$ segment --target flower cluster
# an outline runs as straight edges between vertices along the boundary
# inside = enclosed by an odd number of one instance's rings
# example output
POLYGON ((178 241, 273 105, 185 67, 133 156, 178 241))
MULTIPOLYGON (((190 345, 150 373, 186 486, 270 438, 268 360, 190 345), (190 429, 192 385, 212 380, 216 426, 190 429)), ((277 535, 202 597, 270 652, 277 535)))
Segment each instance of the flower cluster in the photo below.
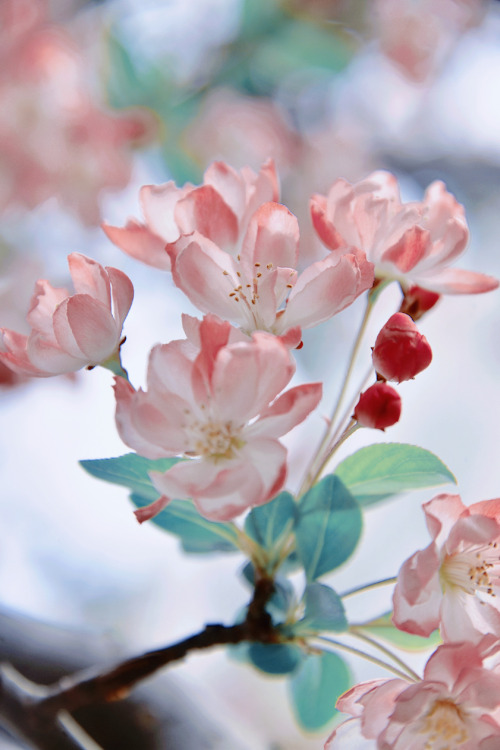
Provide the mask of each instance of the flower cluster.
POLYGON ((0 9, 0 102, 0 157, 2 164, 2 176, 0 182, 0 208, 19 204, 31 208, 54 196, 87 224, 98 224, 100 220, 99 195, 101 188, 120 188, 127 184, 131 171, 131 147, 152 137, 155 129, 150 115, 138 110, 122 114, 114 113, 96 104, 87 81, 88 67, 76 42, 64 28, 50 24, 47 18, 47 4, 41 0, 3 0, 0 9))

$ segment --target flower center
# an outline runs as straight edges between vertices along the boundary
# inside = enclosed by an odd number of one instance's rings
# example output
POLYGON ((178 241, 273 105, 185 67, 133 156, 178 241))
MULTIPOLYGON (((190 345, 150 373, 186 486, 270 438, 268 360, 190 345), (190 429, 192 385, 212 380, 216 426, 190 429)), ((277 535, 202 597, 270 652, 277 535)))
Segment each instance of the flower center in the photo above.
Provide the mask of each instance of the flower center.
POLYGON ((241 428, 235 426, 232 422, 228 422, 206 421, 208 422, 195 422, 189 426, 188 430, 191 440, 192 449, 185 455, 196 456, 200 456, 215 463, 222 460, 227 460, 234 459, 239 451, 246 442, 241 438, 241 428))
MULTIPOLYGON (((239 315, 243 315, 247 322, 243 329, 245 333, 250 334, 256 330, 271 330, 275 315, 270 326, 264 321, 262 312, 259 308, 260 294, 264 286, 263 295, 267 298, 273 293, 275 297, 275 313, 282 306, 295 283, 297 273, 292 269, 275 269, 273 263, 255 262, 252 275, 248 275, 241 263, 240 254, 237 258, 240 270, 236 271, 237 279, 234 288, 229 292, 229 296, 239 307, 239 315), (269 274, 276 270, 278 271, 278 277, 272 283, 272 290, 269 283, 269 274), (279 273, 285 270, 285 274, 279 273)), ((223 275, 230 276, 228 271, 224 270, 223 275)))
POLYGON ((425 743, 422 747, 422 750, 453 750, 467 741, 469 737, 460 708, 454 702, 447 700, 438 700, 432 706, 429 712, 423 717, 421 726, 419 730, 419 734, 424 735, 425 743))
POLYGON ((441 581, 446 585, 459 587, 467 593, 473 595, 479 593, 494 597, 496 596, 496 591, 500 584, 500 560, 498 548, 498 543, 495 541, 476 546, 446 557, 441 568, 441 581))

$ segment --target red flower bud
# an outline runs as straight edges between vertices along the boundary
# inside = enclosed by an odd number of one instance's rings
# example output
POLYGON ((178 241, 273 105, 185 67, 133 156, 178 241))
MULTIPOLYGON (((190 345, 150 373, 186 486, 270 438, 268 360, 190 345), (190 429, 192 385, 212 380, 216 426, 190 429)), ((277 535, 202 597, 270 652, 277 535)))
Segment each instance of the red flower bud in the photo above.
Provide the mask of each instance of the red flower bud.
POLYGON ((400 382, 408 380, 414 377, 428 366, 432 359, 432 351, 425 337, 421 334, 413 321, 408 315, 401 313, 395 313, 387 322, 378 334, 372 354, 373 363, 377 373, 387 380, 400 382))
POLYGON ((363 393, 362 393, 356 406, 354 412, 354 417, 361 426, 384 430, 388 427, 398 422, 401 414, 402 403, 399 394, 390 386, 387 383, 378 381, 363 393))
POLYGON ((406 290, 399 312, 407 314, 415 321, 421 317, 439 301, 440 295, 416 285, 406 290))

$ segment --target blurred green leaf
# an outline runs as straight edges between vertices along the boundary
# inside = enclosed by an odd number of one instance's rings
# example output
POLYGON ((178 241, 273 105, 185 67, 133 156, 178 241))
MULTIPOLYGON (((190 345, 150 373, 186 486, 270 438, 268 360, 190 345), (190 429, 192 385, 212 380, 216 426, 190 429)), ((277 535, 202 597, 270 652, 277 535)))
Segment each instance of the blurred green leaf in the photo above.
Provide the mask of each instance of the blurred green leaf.
POLYGON ((178 458, 166 458, 153 460, 142 457, 135 453, 129 453, 122 456, 104 459, 84 460, 80 461, 80 465, 91 475, 104 481, 126 487, 148 502, 156 500, 159 496, 148 475, 149 471, 158 471, 164 473, 182 459, 178 458))
POLYGON ((319 632, 323 631, 340 632, 347 630, 348 625, 342 600, 336 592, 328 586, 316 582, 307 584, 304 594, 305 611, 302 619, 292 627, 294 634, 301 635, 307 632, 319 632))
POLYGON ((350 687, 351 683, 349 668, 341 657, 332 652, 323 652, 319 654, 310 654, 302 662, 290 679, 290 692, 293 710, 299 724, 308 731, 315 731, 324 727, 337 713, 335 706, 338 697, 350 687))
POLYGON ((287 674, 293 672, 305 656, 301 648, 293 644, 265 644, 256 642, 248 645, 248 657, 255 667, 268 674, 279 675, 287 674))
POLYGON ((439 458, 429 451, 414 445, 391 443, 382 443, 365 447, 348 457, 337 466, 335 474, 345 485, 362 506, 367 506, 406 491, 451 483, 456 484, 455 477, 439 458))

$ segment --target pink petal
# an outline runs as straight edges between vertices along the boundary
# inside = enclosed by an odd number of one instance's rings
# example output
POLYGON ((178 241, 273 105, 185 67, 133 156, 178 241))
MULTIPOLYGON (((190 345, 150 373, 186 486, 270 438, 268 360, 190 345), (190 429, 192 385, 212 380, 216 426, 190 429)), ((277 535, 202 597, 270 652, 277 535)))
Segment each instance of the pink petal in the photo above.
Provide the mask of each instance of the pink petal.
POLYGON ((327 217, 327 201, 326 197, 317 194, 312 196, 310 203, 310 209, 313 226, 321 240, 329 249, 334 251, 347 245, 343 237, 337 230, 331 221, 327 217))
POLYGON ((212 186, 237 217, 242 217, 246 208, 246 196, 244 180, 232 167, 221 161, 217 161, 212 163, 207 169, 204 174, 204 184, 212 186))
POLYGON ((498 280, 494 278, 480 273, 454 268, 447 268, 442 270, 425 274, 415 273, 414 278, 415 283, 424 288, 440 294, 476 294, 488 292, 498 288, 499 284, 498 280))
POLYGON ((177 203, 175 211, 175 217, 181 233, 188 234, 196 231, 222 248, 231 248, 236 244, 238 237, 238 221, 236 215, 223 200, 217 191, 208 184, 192 191, 177 203))
POLYGON ((322 383, 309 383, 289 389, 277 399, 266 409, 262 411, 258 420, 247 428, 246 434, 250 434, 254 437, 261 436, 272 438, 277 438, 287 433, 293 428, 304 420, 319 403, 322 396, 322 383))
POLYGON ((134 289, 132 283, 126 274, 117 269, 107 266, 106 270, 110 279, 113 304, 113 316, 116 322, 117 329, 121 331, 124 321, 128 314, 134 297, 134 289))
POLYGON ((422 506, 425 514, 427 527, 431 536, 439 548, 442 546, 449 534, 451 529, 460 516, 467 511, 467 507, 463 503, 459 495, 440 494, 422 506))
POLYGON ((442 600, 442 592, 439 575, 440 569, 440 558, 435 544, 431 543, 426 549, 415 553, 402 566, 398 575, 398 581, 394 591, 393 600, 394 611, 393 622, 400 629, 410 633, 427 637, 440 625, 440 607, 442 600))
POLYGON ((134 513, 139 523, 141 524, 146 521, 151 519, 159 513, 167 506, 171 499, 167 497, 163 496, 152 503, 142 508, 135 510, 134 513))
POLYGON ((60 304, 53 316, 54 333, 61 350, 68 353, 72 356, 86 359, 88 364, 96 365, 108 359, 114 352, 118 346, 120 333, 110 311, 100 302, 86 294, 77 294, 60 304))
POLYGON ((382 264, 389 262, 395 265, 402 274, 409 272, 417 265, 428 252, 430 239, 430 235, 428 231, 417 225, 415 225, 406 231, 396 243, 383 252, 380 260, 382 264))
POLYGON ((31 301, 29 311, 27 315, 27 321, 34 330, 44 334, 47 338, 55 340, 53 330, 52 317, 58 305, 65 299, 70 296, 68 291, 63 288, 54 288, 48 281, 40 280, 35 284, 35 291, 31 301))
POLYGON ((88 364, 88 359, 82 355, 78 356, 73 356, 48 340, 41 334, 33 332, 28 339, 27 346, 27 356, 34 366, 48 375, 55 375, 64 373, 73 372, 80 369, 88 364))
POLYGON ((265 267, 269 264, 275 267, 295 267, 298 255, 299 229, 297 218, 284 206, 277 203, 266 203, 259 207, 252 217, 242 246, 241 259, 248 278, 252 278, 260 269, 260 265, 265 267))
POLYGON ((52 375, 52 373, 43 371, 34 365, 30 360, 27 353, 27 349, 28 337, 7 329, 0 329, 0 361, 13 372, 21 375, 25 375, 41 377, 52 375))
POLYGON ((170 259, 165 249, 165 241, 160 237, 151 232, 147 227, 131 218, 127 223, 125 228, 114 227, 106 224, 102 224, 102 228, 110 240, 117 246, 129 255, 146 264, 162 270, 170 270, 170 259))
POLYGON ((352 303, 362 292, 371 287, 373 280, 372 271, 373 265, 366 263, 370 272, 362 277, 359 264, 354 255, 342 255, 339 260, 332 254, 323 260, 312 264, 300 275, 296 284, 290 294, 284 315, 280 319, 278 327, 282 330, 298 325, 304 328, 312 327, 328 319, 352 303))
POLYGON ((266 333, 255 333, 252 338, 252 342, 231 345, 220 351, 215 364, 212 381, 212 394, 220 420, 231 420, 243 423, 256 416, 267 406, 288 383, 293 374, 295 367, 287 349, 276 337, 266 333))
POLYGON ((140 191, 140 201, 148 229, 155 235, 162 239, 164 244, 173 242, 180 236, 179 228, 175 219, 175 208, 178 202, 194 189, 190 184, 180 188, 172 181, 158 186, 152 185, 143 186, 140 191))
POLYGON ((111 310, 111 305, 110 284, 108 276, 104 268, 97 262, 79 253, 73 253, 68 256, 68 263, 75 290, 77 294, 86 294, 96 299, 111 310))

